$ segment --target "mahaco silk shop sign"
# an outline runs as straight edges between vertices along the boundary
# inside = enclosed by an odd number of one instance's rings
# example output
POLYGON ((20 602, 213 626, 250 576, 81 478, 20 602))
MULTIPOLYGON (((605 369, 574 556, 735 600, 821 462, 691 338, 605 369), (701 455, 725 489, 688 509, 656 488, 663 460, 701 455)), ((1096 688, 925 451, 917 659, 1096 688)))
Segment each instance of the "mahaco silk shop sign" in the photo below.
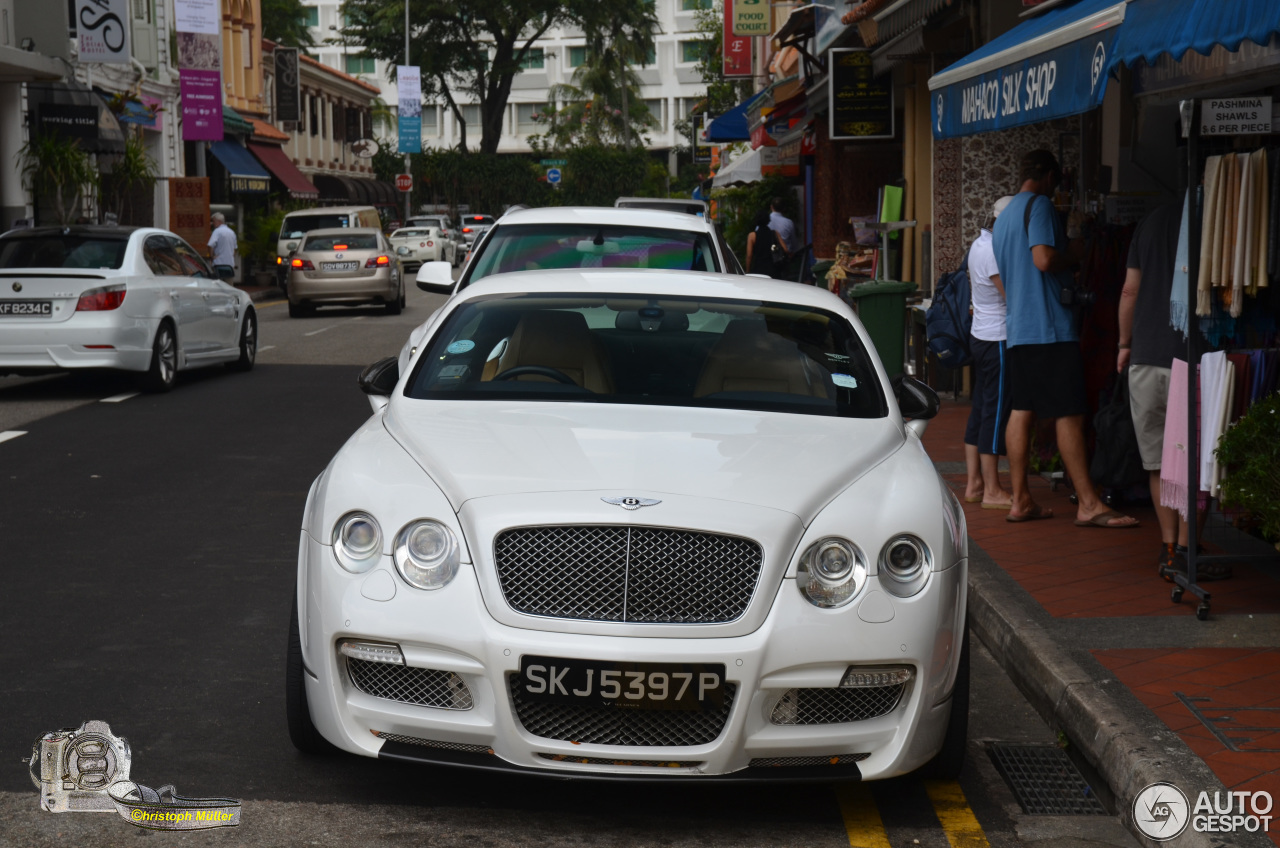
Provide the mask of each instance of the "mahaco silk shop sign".
POLYGON ((1106 88, 1111 52, 1117 29, 1112 29, 983 73, 968 76, 946 85, 945 78, 963 75, 964 66, 938 75, 945 83, 932 92, 933 133, 935 138, 947 138, 1035 123, 1086 112, 1100 105, 1106 88))

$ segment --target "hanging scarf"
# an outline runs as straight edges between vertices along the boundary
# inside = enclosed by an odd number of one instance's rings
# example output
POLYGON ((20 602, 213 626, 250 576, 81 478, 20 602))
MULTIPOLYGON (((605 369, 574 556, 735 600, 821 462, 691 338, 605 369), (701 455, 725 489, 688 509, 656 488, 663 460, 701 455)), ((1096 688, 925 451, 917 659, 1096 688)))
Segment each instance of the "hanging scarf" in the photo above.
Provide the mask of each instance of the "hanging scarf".
POLYGON ((1197 298, 1195 311, 1197 315, 1207 315, 1210 310, 1210 288, 1217 273, 1218 255, 1221 248, 1222 224, 1220 214, 1225 172, 1223 156, 1211 156, 1206 161, 1204 183, 1200 260, 1198 272, 1197 298))
POLYGON ((1176 253, 1170 300, 1170 325, 1185 337, 1188 332, 1188 317, 1189 257, 1191 189, 1185 194, 1176 253))
POLYGON ((1272 281, 1280 280, 1280 147, 1270 151, 1269 155, 1270 189, 1270 217, 1268 267, 1268 273, 1272 281))
POLYGON ((1271 224, 1270 209, 1270 184, 1267 151, 1260 148, 1252 154, 1255 183, 1255 193, 1254 204, 1256 211, 1256 218, 1253 237, 1255 248, 1252 257, 1252 270, 1245 284, 1245 291, 1252 296, 1257 296, 1259 288, 1268 286, 1269 237, 1271 224))
POLYGON ((1239 317, 1242 309, 1244 283, 1251 273, 1251 260, 1255 253, 1253 240, 1256 223, 1254 159, 1250 154, 1240 155, 1240 184, 1235 206, 1235 221, 1233 247, 1230 258, 1230 288, 1224 292, 1224 302, 1229 305, 1231 317, 1239 317))
POLYGON ((1160 499, 1161 505, 1178 511, 1185 521, 1188 515, 1189 485, 1188 446, 1188 379, 1187 364, 1184 360, 1175 358, 1171 364, 1164 430, 1160 478, 1160 499))

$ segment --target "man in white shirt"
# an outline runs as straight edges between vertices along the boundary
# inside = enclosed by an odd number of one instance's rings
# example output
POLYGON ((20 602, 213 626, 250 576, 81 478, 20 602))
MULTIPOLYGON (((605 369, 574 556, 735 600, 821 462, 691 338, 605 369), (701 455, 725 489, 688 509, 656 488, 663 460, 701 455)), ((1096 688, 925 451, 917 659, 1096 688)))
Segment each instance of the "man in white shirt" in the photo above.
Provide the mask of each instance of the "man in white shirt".
POLYGON ((1003 285, 996 262, 992 240, 992 228, 996 219, 1013 198, 1005 195, 994 203, 991 220, 971 246, 968 256, 968 266, 973 312, 970 343, 974 372, 971 410, 964 438, 967 473, 966 502, 980 502, 985 509, 1011 509, 1012 495, 999 483, 998 458, 1005 454, 1005 430, 1009 416, 1008 377, 1005 363, 1006 307, 1003 285))
POLYGON ((210 218, 214 227, 207 245, 211 250, 212 263, 215 271, 222 280, 231 280, 235 274, 234 266, 237 247, 237 238, 233 230, 225 224, 225 215, 219 212, 214 212, 210 218))
POLYGON ((795 252, 800 246, 797 242, 796 224, 783 213, 783 200, 776 197, 771 202, 771 210, 769 227, 780 235, 786 247, 788 255, 795 252))

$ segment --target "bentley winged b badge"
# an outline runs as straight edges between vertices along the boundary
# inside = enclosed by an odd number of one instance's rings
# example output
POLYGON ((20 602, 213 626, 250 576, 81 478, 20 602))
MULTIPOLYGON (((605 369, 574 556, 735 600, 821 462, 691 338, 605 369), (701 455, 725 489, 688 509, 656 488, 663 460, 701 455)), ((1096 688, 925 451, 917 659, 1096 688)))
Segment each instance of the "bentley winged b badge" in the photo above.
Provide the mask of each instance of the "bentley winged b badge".
POLYGON ((636 510, 642 507, 651 506, 662 502, 656 499, 629 497, 603 498, 600 499, 607 503, 617 505, 628 510, 636 510))

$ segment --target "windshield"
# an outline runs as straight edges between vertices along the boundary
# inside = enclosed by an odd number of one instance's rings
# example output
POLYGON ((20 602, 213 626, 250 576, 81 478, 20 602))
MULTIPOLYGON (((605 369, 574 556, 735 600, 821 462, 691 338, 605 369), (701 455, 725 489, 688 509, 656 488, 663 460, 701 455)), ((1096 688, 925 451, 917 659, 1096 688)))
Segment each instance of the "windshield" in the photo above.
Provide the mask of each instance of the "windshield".
POLYGON ((834 313, 791 304, 739 300, 576 294, 498 295, 462 304, 447 318, 418 362, 404 392, 414 399, 570 401, 744 409, 857 418, 882 418, 888 411, 871 359, 851 325, 834 313))
POLYGON ((564 223, 566 224, 508 225, 495 228, 484 243, 463 286, 492 274, 532 270, 604 268, 652 269, 698 271, 721 271, 709 234, 677 230, 564 223))
POLYGON ((127 245, 127 237, 114 237, 52 234, 47 236, 23 237, 0 239, 0 268, 120 269, 122 265, 127 245))
POLYGON ((304 251, 361 250, 368 250, 377 249, 378 245, 376 236, 372 234, 335 235, 308 236, 304 247, 304 251))
POLYGON ((300 238, 308 232, 318 229, 327 229, 346 228, 350 226, 350 216, 346 214, 322 214, 318 215, 288 215, 282 224, 280 239, 295 239, 300 238))

